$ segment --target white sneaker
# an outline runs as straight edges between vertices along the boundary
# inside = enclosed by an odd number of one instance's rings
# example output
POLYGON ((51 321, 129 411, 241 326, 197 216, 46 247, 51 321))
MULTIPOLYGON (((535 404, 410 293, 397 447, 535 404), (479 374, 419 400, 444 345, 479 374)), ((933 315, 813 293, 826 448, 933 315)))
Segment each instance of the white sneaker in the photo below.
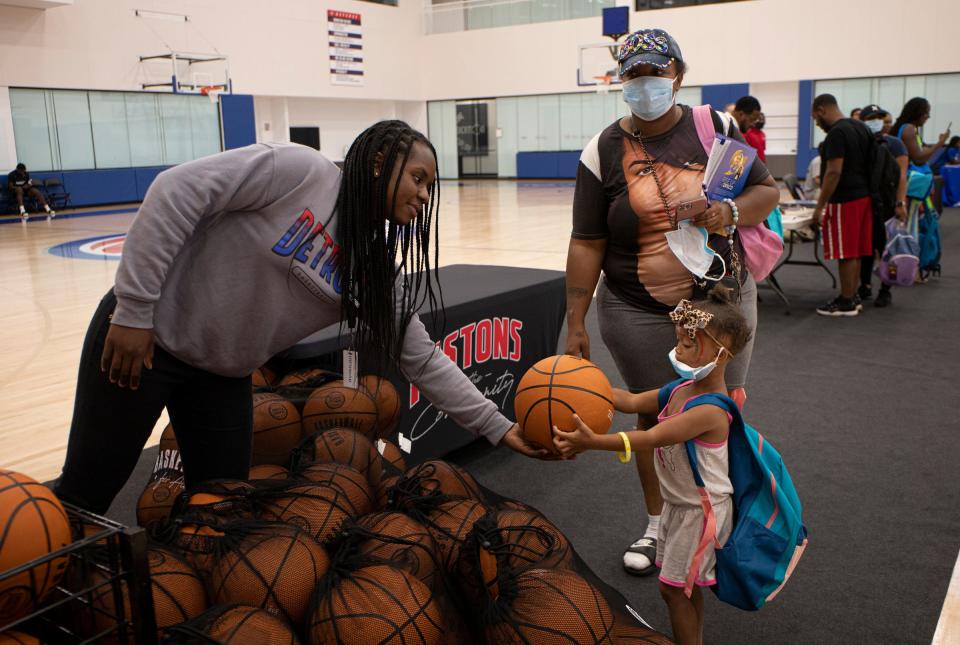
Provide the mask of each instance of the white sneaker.
POLYGON ((20 215, 23 222, 27 222, 29 218, 29 214, 28 213, 25 209, 21 209, 20 211, 20 215))
POLYGON ((48 221, 56 217, 56 211, 51 209, 47 211, 47 217, 48 221))

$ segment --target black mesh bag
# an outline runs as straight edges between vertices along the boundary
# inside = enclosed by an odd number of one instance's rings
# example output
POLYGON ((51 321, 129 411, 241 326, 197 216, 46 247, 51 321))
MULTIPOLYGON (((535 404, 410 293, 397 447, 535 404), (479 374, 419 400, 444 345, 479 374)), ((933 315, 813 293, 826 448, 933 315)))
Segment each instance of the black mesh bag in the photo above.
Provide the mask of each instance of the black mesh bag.
POLYGON ((292 627, 281 618, 265 610, 237 604, 215 606, 195 618, 165 630, 163 642, 172 645, 299 645, 300 643, 292 627))

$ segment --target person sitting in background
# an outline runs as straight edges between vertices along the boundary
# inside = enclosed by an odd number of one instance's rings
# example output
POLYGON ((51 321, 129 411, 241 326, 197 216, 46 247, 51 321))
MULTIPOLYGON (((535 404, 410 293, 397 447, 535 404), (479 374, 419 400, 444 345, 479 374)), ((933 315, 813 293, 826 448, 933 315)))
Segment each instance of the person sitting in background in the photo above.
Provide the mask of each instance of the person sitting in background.
POLYGON ((8 190, 13 194, 17 202, 20 216, 25 223, 29 217, 24 204, 24 197, 27 196, 32 198, 41 204, 50 219, 57 214, 49 207, 43 194, 33 185, 24 163, 18 163, 14 171, 8 174, 7 181, 8 190))
POLYGON ((956 165, 960 164, 960 136, 953 136, 949 142, 944 156, 945 158, 945 164, 950 165, 956 165))
POLYGON ((752 147, 757 150, 757 156, 765 163, 765 136, 761 130, 756 127, 757 122, 763 118, 760 102, 754 97, 747 96, 739 98, 735 105, 732 114, 737 122, 738 126, 743 134, 744 140, 752 147))
MULTIPOLYGON (((909 158, 906 147, 900 139, 883 133, 885 118, 891 116, 878 105, 872 104, 863 108, 861 112, 861 120, 874 135, 879 145, 888 150, 899 168, 899 179, 896 190, 895 201, 887 203, 889 198, 883 197, 873 203, 873 254, 861 257, 860 286, 857 294, 864 302, 872 297, 871 285, 873 268, 875 259, 883 254, 886 243, 885 222, 895 216, 901 223, 906 223, 907 219, 906 203, 907 177, 909 158)), ((889 284, 882 283, 880 291, 874 303, 875 307, 885 307, 891 304, 892 298, 889 284)))
POLYGON ((861 108, 857 107, 858 108, 853 108, 850 113, 850 118, 856 120, 860 120, 861 118, 861 108))
POLYGON ((820 180, 821 158, 818 153, 810 161, 807 168, 806 175, 802 188, 805 198, 811 200, 815 200, 818 198, 820 189, 820 180))

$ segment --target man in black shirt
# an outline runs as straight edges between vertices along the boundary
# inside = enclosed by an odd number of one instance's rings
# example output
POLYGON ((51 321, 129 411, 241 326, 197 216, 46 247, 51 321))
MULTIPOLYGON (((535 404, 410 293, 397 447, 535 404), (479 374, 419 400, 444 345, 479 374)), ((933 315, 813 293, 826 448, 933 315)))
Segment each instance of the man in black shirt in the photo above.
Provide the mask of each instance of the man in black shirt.
POLYGON ((822 227, 825 259, 838 259, 841 289, 840 295, 817 309, 817 313, 826 316, 857 316, 862 306, 856 299, 860 270, 860 257, 872 254, 872 205, 870 185, 871 167, 876 144, 871 133, 861 121, 845 118, 833 95, 823 94, 815 98, 812 111, 815 123, 828 134, 820 147, 821 165, 821 190, 813 216, 814 224, 822 227))
POLYGON ((8 189, 14 196, 18 205, 20 215, 23 221, 27 221, 29 217, 24 205, 24 197, 27 196, 31 197, 41 204, 47 214, 51 218, 55 216, 55 211, 51 210, 42 193, 33 185, 24 163, 19 163, 14 171, 8 174, 7 179, 7 185, 8 189))

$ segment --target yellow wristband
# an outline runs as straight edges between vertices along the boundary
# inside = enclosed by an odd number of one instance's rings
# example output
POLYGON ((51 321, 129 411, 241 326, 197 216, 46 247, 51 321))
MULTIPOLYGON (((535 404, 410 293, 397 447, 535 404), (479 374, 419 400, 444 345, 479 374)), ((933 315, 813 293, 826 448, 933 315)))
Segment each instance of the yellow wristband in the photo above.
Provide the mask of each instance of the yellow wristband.
POLYGON ((627 437, 626 433, 621 431, 617 433, 621 438, 624 444, 625 450, 624 452, 617 452, 620 462, 625 464, 630 462, 631 454, 631 447, 628 436, 627 437))

